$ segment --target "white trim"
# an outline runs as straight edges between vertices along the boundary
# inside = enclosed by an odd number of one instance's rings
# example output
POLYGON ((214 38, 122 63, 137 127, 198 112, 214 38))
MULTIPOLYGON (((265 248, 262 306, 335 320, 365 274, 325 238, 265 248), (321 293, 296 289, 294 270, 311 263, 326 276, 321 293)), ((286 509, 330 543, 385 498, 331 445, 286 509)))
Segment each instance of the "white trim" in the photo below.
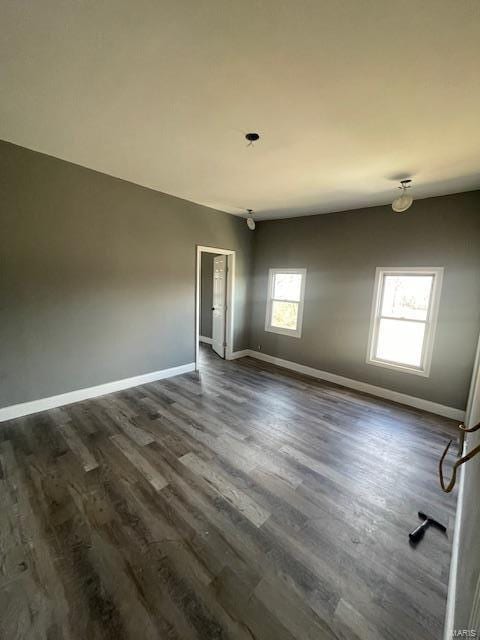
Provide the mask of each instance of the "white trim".
POLYGON ((365 393, 417 408, 426 411, 453 419, 462 421, 466 415, 463 410, 430 401, 374 385, 310 367, 276 357, 260 352, 249 350, 249 356, 316 378, 324 380, 365 393))
POLYGON ((199 336, 199 341, 203 343, 209 344, 213 344, 213 339, 205 336, 199 336))
POLYGON ((444 268, 440 267, 377 267, 375 277, 369 333, 366 362, 373 365, 429 378, 433 352, 433 348, 437 323, 444 268), (420 367, 416 367, 394 362, 385 361, 375 357, 376 344, 378 337, 378 328, 384 288, 382 284, 385 276, 392 275, 413 274, 433 276, 431 296, 427 318, 425 322, 425 334, 420 367))
POLYGON ((473 427, 478 421, 478 417, 480 402, 480 335, 479 337, 474 365, 467 404, 465 423, 465 427, 469 428, 473 427))
POLYGON ((479 575, 477 582, 470 618, 468 626, 469 629, 474 629, 478 631, 480 628, 480 577, 479 575))
POLYGON ((460 546, 461 528, 463 520, 464 496, 465 474, 465 467, 461 466, 459 474, 457 506, 455 518, 450 567, 445 620, 444 633, 444 640, 452 640, 455 621, 456 597, 458 577, 458 570, 460 546))
POLYGON ((0 422, 62 406, 123 390, 140 385, 191 372, 195 370, 195 363, 190 363, 182 365, 102 384, 32 401, 19 404, 13 405, 0 409, 0 422))
POLYGON ((247 350, 242 350, 230 353, 227 357, 228 360, 233 360, 237 359, 251 355, 250 350, 246 349, 247 350))
POLYGON ((232 250, 206 246, 196 245, 196 252, 195 306, 195 369, 199 370, 199 348, 200 326, 200 289, 201 267, 201 256, 202 252, 224 255, 228 255, 227 266, 227 283, 226 334, 225 339, 226 345, 225 358, 229 360, 233 350, 234 324, 235 277, 236 261, 236 252, 232 250))
POLYGON ((270 268, 268 274, 268 285, 265 324, 265 331, 283 335, 299 338, 301 337, 303 320, 304 301, 305 295, 306 268, 270 268), (280 273, 288 273, 301 274, 301 285, 300 298, 298 301, 282 300, 285 302, 290 302, 298 304, 297 324, 297 328, 293 330, 272 326, 271 321, 273 303, 276 299, 274 297, 274 283, 275 275, 280 273))

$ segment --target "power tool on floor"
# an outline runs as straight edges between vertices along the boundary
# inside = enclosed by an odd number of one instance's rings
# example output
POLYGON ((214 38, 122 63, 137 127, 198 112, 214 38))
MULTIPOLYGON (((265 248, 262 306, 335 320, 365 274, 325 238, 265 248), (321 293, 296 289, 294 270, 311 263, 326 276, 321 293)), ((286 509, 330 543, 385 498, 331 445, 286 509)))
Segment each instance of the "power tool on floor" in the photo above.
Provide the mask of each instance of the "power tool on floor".
POLYGON ((422 539, 427 528, 433 526, 445 533, 447 531, 446 527, 432 517, 424 513, 419 511, 418 515, 423 521, 416 529, 409 534, 409 539, 412 544, 416 544, 422 539))

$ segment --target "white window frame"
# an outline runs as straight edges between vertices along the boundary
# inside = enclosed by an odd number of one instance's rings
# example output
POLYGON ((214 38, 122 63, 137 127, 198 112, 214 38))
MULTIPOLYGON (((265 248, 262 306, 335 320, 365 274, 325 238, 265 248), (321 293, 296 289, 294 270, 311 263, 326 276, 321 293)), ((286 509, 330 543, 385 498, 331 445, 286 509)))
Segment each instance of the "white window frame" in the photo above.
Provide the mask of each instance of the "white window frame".
POLYGON ((302 331, 304 303, 306 275, 306 268, 270 268, 268 275, 268 283, 266 313, 265 331, 300 338, 302 331), (280 300, 283 302, 291 302, 298 304, 297 329, 293 330, 277 327, 271 325, 271 317, 274 298, 273 299, 274 287, 274 281, 276 274, 287 274, 291 273, 300 274, 302 277, 301 281, 300 300, 280 300))
MULTIPOLYGON (((367 363, 378 366, 426 377, 430 375, 431 363, 437 323, 444 268, 440 267, 378 267, 376 271, 373 302, 372 307, 367 356, 367 363), (425 323, 425 332, 420 366, 417 367, 380 359, 375 356, 378 338, 380 319, 388 316, 381 316, 381 309, 383 300, 384 284, 384 277, 403 275, 433 276, 432 288, 429 306, 425 323)), ((397 318, 407 322, 424 322, 418 320, 403 318, 397 318)))

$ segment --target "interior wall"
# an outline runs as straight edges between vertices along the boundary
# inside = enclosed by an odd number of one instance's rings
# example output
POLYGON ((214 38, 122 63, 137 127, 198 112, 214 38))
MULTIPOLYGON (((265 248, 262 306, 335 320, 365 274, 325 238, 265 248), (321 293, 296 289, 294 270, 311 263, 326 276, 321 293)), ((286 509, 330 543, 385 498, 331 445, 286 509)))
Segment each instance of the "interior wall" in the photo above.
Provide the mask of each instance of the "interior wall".
POLYGON ((237 251, 234 350, 248 348, 247 319, 248 278, 250 274, 252 235, 241 219, 4 142, 0 142, 0 196, 1 200, 0 267, 0 407, 16 404, 192 362, 195 358, 195 265, 197 244, 231 249, 237 251))
POLYGON ((254 235, 254 261, 251 314, 251 347, 270 355, 460 409, 465 409, 480 323, 480 191, 416 201, 410 210, 402 215, 394 214, 389 205, 339 213, 260 222, 254 235), (426 378, 367 364, 366 359, 375 271, 378 266, 391 267, 414 266, 443 266, 445 270, 430 377, 426 378), (264 331, 268 269, 276 267, 305 267, 307 271, 302 337, 296 338, 264 331))
POLYGON ((0 142, 0 187, 1 191, 0 276, 0 408, 194 361, 194 309, 195 253, 197 244, 233 249, 237 252, 234 350, 253 348, 275 356, 458 408, 464 409, 480 320, 480 191, 417 201, 405 215, 394 215, 388 206, 346 212, 258 223, 256 232, 249 232, 244 220, 4 142, 0 142), (377 367, 365 363, 375 268, 379 266, 445 266, 445 273, 431 374, 428 379, 377 367), (307 267, 306 298, 302 338, 298 339, 264 331, 267 279, 269 267, 307 267), (247 307, 252 282, 252 305, 247 307))
POLYGON ((202 252, 201 257, 200 299, 200 335, 204 337, 212 338, 212 316, 213 294, 213 267, 214 259, 217 254, 202 252))

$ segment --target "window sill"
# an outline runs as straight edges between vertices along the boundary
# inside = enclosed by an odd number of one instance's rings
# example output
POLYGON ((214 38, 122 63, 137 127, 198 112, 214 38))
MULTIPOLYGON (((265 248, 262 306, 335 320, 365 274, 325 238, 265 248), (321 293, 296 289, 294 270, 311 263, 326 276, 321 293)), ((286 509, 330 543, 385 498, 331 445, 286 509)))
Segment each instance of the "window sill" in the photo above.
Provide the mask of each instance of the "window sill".
POLYGON ((282 335, 290 336, 291 337, 300 338, 301 336, 301 331, 298 330, 294 331, 277 327, 267 326, 269 327, 265 327, 265 331, 282 335))
POLYGON ((368 358, 366 361, 368 364, 385 368, 398 372, 407 373, 424 377, 429 377, 430 373, 430 369, 419 369, 400 364, 396 364, 380 360, 377 360, 368 358))

